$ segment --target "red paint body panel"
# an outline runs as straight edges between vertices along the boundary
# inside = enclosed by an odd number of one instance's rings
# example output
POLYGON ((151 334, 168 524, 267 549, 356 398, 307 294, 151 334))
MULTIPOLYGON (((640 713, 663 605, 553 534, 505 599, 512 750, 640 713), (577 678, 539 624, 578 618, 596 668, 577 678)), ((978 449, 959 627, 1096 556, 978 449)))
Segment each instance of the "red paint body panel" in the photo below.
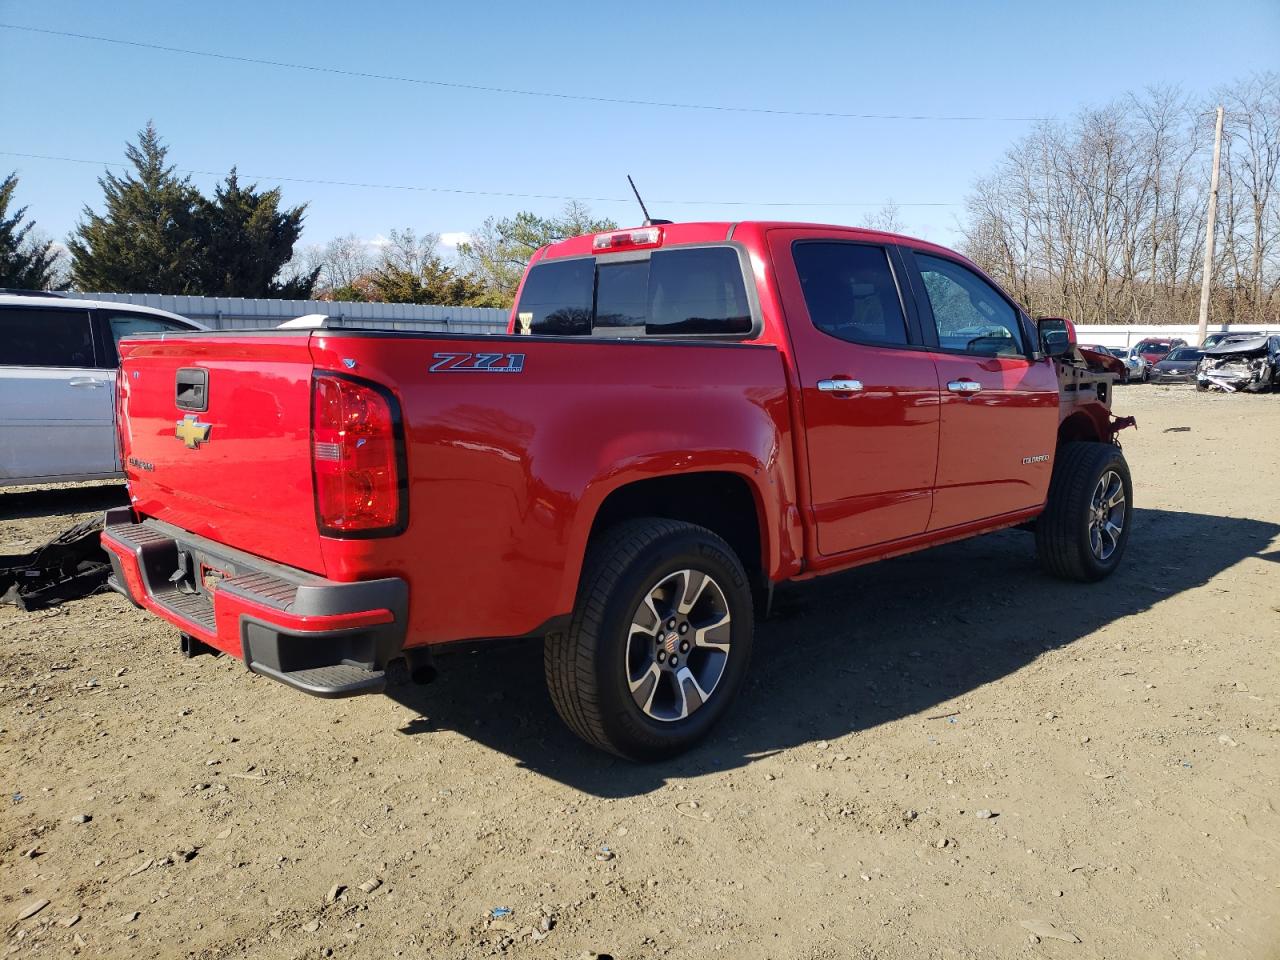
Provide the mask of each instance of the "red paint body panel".
POLYGON ((142 515, 154 517, 213 540, 267 555, 278 562, 316 573, 324 572, 312 490, 310 436, 312 359, 306 336, 240 336, 223 334, 196 339, 122 343, 121 358, 129 366, 120 379, 122 456, 134 508, 142 515), (191 415, 210 426, 208 441, 191 450, 175 437, 175 425, 187 413, 175 407, 175 374, 183 367, 202 367, 209 371, 208 410, 191 415))
MULTIPOLYGON (((859 239, 941 252, 934 245, 869 231, 801 224, 700 223, 663 225, 663 246, 732 242, 746 249, 759 308, 760 330, 749 343, 646 341, 516 336, 473 338, 334 330, 140 337, 122 343, 121 418, 131 495, 138 518, 155 517, 220 543, 339 582, 395 577, 408 581, 407 646, 530 634, 572 610, 591 527, 608 495, 640 480, 708 472, 734 475, 750 490, 761 535, 760 567, 770 581, 807 577, 1021 522, 1042 509, 1052 463, 1023 459, 1054 451, 1059 415, 1059 387, 1052 361, 959 356, 930 349, 873 347, 832 339, 810 323, 789 249, 795 237, 859 239), (402 415, 407 526, 400 533, 357 540, 319 534, 311 468, 311 382, 316 370, 356 377, 388 388, 402 415), (175 435, 174 377, 182 366, 209 370, 208 441, 190 448, 175 435), (519 372, 486 373, 438 360, 440 354, 520 354, 519 372), (866 388, 855 400, 817 391, 818 379, 857 378, 866 388), (978 380, 983 390, 968 397, 950 394, 945 384, 956 377, 978 380)), ((329 622, 290 623, 215 590, 218 637, 187 631, 233 654, 230 635, 243 614, 260 614, 301 632, 337 629, 329 622)), ((592 254, 590 236, 543 248, 533 260, 592 254)), ((129 591, 144 598, 124 564, 129 591)))
POLYGON ((798 374, 809 471, 810 522, 816 531, 818 552, 827 557, 924 532, 929 522, 938 454, 939 428, 939 385, 933 358, 925 352, 847 342, 824 333, 811 322, 790 250, 796 241, 833 236, 829 229, 777 229, 769 232, 770 248, 798 374), (819 392, 816 385, 821 379, 857 379, 865 388, 858 393, 838 394, 819 392))
POLYGON ((609 493, 630 482, 669 474, 714 471, 738 474, 754 489, 773 571, 781 572, 788 561, 782 504, 794 502, 786 383, 781 357, 770 347, 709 344, 671 345, 532 338, 449 340, 317 336, 313 347, 317 366, 331 369, 344 357, 355 360, 359 375, 396 387, 404 411, 409 483, 409 528, 402 537, 356 541, 323 539, 325 574, 339 580, 395 575, 410 581, 410 644, 525 634, 572 607, 581 561, 596 511, 609 493), (442 348, 450 352, 518 351, 524 354, 522 375, 426 372, 442 348))
POLYGON ((939 530, 1042 504, 1047 496, 1059 417, 1059 385, 1052 362, 1001 357, 980 357, 937 352, 932 355, 943 388, 938 472, 934 493, 934 509, 927 529, 939 530), (980 383, 982 390, 972 394, 952 394, 944 385, 957 380, 971 380, 980 383), (1039 455, 1047 455, 1044 461, 1024 462, 1039 455))

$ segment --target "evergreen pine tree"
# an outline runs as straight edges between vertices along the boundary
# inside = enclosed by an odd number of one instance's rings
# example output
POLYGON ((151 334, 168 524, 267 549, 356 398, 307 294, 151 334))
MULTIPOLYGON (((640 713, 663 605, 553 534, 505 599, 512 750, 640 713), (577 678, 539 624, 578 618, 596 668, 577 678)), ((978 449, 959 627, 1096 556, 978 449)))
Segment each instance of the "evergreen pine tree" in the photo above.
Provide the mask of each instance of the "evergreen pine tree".
POLYGON ((214 296, 309 298, 320 269, 279 283, 276 277, 293 256, 293 249, 301 234, 305 204, 281 211, 280 206, 281 194, 279 188, 260 192, 255 185, 241 186, 234 167, 224 182, 218 186, 212 200, 201 200, 199 213, 204 235, 200 284, 202 294, 214 296))
POLYGON ((19 208, 10 215, 8 211, 18 184, 17 173, 10 173, 0 184, 0 288, 11 288, 37 290, 66 288, 66 282, 57 282, 55 268, 57 257, 52 241, 41 242, 30 236, 34 221, 23 222, 27 208, 19 208))
POLYGON ((179 178, 165 162, 167 150, 151 122, 140 132, 138 143, 127 145, 126 155, 134 169, 121 176, 110 172, 98 180, 104 191, 105 210, 100 216, 87 207, 68 244, 73 258, 73 278, 78 288, 87 291, 199 294, 203 240, 199 214, 202 199, 188 178, 179 178))

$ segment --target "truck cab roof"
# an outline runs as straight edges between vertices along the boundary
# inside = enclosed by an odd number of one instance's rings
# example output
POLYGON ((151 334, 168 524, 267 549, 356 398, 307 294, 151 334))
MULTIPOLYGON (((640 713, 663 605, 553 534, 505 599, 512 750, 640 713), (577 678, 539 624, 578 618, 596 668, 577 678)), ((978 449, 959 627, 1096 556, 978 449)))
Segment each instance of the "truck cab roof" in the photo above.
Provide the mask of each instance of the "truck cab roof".
MULTIPOLYGON (((621 252, 622 248, 597 248, 597 238, 649 230, 658 230, 658 242, 642 244, 643 248, 657 248, 674 245, 727 242, 750 235, 760 236, 773 229, 797 229, 843 235, 872 242, 897 244, 928 251, 934 251, 954 258, 958 255, 951 250, 918 238, 860 227, 799 221, 690 221, 635 226, 587 234, 562 240, 543 247, 534 257, 531 264, 539 260, 621 252)), ((636 248, 642 245, 627 245, 636 248)))

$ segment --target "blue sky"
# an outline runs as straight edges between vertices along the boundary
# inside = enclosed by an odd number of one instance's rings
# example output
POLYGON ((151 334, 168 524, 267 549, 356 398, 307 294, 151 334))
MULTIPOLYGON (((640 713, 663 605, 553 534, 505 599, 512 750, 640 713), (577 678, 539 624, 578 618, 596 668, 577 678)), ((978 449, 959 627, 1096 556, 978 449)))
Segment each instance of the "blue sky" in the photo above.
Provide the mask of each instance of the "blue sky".
MULTIPOLYGON (((1196 94, 1254 70, 1280 69, 1280 2, 1028 3, 628 3, 624 0, 577 3, 277 2, 230 0, 206 4, 119 0, 0 0, 0 22, 254 57, 454 82, 622 98, 810 111, 1011 117, 1064 116, 1154 83, 1176 83, 1196 94)), ((625 198, 627 172, 635 175, 654 215, 675 219, 797 219, 854 224, 892 198, 909 233, 952 242, 967 189, 1029 125, 1026 121, 902 121, 811 118, 581 102, 327 75, 0 29, 1 151, 114 161, 148 118, 155 120, 177 166, 225 173, 233 164, 268 186, 274 176, 504 192, 625 198), (747 200, 747 205, 685 205, 663 200, 747 200), (763 206, 778 201, 816 201, 816 206, 763 206)), ((352 232, 371 239, 400 226, 452 235, 523 208, 552 214, 560 201, 282 182, 287 202, 309 203, 305 244, 352 232)), ((0 172, 16 169, 21 177, 19 198, 47 235, 63 239, 86 202, 99 208, 101 166, 0 155, 0 172)), ((595 202, 592 209, 626 223, 640 220, 630 203, 595 202)), ((206 191, 217 178, 200 174, 192 179, 206 191)))

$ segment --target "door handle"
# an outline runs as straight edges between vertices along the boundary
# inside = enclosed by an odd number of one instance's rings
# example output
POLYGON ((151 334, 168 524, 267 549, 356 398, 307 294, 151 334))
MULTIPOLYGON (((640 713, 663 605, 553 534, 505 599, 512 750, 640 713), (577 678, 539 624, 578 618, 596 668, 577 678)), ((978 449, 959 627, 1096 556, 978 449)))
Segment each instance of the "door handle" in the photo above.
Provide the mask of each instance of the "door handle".
POLYGON ((831 393, 855 393, 863 391, 863 385, 860 380, 839 378, 841 379, 825 379, 817 382, 817 391, 831 393))
POLYGON ((71 386, 76 387, 99 388, 104 386, 104 382, 92 377, 82 376, 73 377, 68 381, 71 386))
POLYGON ((952 380, 947 385, 948 390, 954 393, 963 394, 973 394, 981 391, 982 385, 978 382, 971 380, 952 380))

